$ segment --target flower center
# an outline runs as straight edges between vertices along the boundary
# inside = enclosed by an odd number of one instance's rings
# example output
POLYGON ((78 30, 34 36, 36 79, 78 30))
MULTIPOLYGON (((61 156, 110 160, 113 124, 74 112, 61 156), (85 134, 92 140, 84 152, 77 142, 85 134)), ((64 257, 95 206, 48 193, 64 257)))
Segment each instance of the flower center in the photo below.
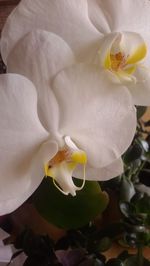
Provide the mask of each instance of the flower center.
POLYGON ((120 81, 131 81, 136 82, 136 77, 134 74, 137 68, 141 65, 141 61, 146 57, 147 51, 147 47, 142 36, 137 33, 133 32, 124 32, 120 33, 116 32, 117 33, 111 33, 105 36, 101 42, 100 50, 98 52, 101 66, 110 71, 118 77, 120 81))
POLYGON ((48 167, 51 168, 60 163, 64 161, 69 161, 70 159, 71 154, 69 150, 70 149, 64 148, 63 150, 59 150, 55 156, 48 162, 48 167))
POLYGON ((87 162, 87 157, 86 153, 82 150, 81 150, 74 144, 69 136, 68 136, 64 138, 65 142, 64 147, 59 150, 54 157, 49 160, 44 166, 45 172, 45 176, 53 178, 53 182, 54 184, 63 194, 68 195, 69 193, 74 196, 76 195, 76 191, 82 189, 85 183, 85 166, 87 162), (83 183, 81 187, 77 187, 73 182, 72 177, 74 171, 78 164, 84 165, 83 166, 83 183))
POLYGON ((117 71, 123 69, 125 67, 126 63, 126 59, 124 54, 120 52, 119 52, 115 54, 110 54, 111 68, 113 71, 117 71))

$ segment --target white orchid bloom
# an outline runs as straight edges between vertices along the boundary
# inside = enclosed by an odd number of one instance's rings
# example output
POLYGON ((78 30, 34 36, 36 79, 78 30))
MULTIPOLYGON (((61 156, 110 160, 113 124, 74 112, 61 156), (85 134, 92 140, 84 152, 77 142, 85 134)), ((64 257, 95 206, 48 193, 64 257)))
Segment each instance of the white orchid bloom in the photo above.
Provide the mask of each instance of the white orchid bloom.
POLYGON ((150 75, 148 58, 150 46, 150 4, 149 0, 104 0, 41 0, 22 0, 9 17, 2 33, 1 49, 4 61, 7 62, 8 56, 20 39, 27 33, 33 30, 40 29, 55 33, 61 37, 71 48, 75 54, 77 60, 87 62, 94 62, 107 71, 108 75, 113 82, 120 82, 128 88, 133 98, 134 105, 150 105, 150 75))
POLYGON ((44 31, 36 31, 28 34, 19 42, 9 58, 9 68, 15 70, 24 75, 16 74, 4 74, 0 76, 0 119, 1 123, 0 132, 0 215, 13 211, 27 199, 35 190, 38 187, 44 176, 50 176, 59 190, 65 194, 70 194, 74 196, 82 187, 77 187, 73 181, 72 176, 83 179, 83 186, 85 179, 94 180, 106 180, 118 175, 123 171, 123 166, 120 157, 131 143, 136 129, 136 115, 131 96, 127 89, 120 84, 110 84, 111 81, 105 78, 105 71, 100 71, 96 65, 74 64, 74 57, 68 45, 59 37, 44 31), (71 66, 60 70, 69 64, 71 66))

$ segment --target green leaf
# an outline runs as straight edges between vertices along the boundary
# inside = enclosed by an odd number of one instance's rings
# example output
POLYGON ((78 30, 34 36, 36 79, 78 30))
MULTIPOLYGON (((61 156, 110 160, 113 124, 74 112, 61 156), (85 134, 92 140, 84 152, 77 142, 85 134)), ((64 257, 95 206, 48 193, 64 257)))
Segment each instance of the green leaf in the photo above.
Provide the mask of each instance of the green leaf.
POLYGON ((129 257, 129 258, 125 260, 124 265, 125 266, 138 266, 137 261, 137 257, 136 256, 133 256, 129 257))
POLYGON ((124 153, 123 159, 125 163, 125 164, 129 164, 133 162, 138 159, 140 159, 143 153, 143 149, 140 143, 137 142, 135 143, 129 147, 125 154, 124 153))
MULTIPOLYGON (((109 200, 106 192, 102 192, 100 186, 97 182, 90 181, 86 181, 84 188, 80 191, 79 190, 74 198, 70 195, 67 196, 62 194, 54 185, 51 178, 45 178, 40 186, 36 192, 34 198, 34 202, 35 206, 41 215, 43 217, 49 222, 54 224, 59 227, 67 229, 79 228, 79 227, 83 226, 93 219, 98 215, 103 212, 107 205, 109 200)), ((76 182, 81 184, 82 180, 77 180, 76 182)))
POLYGON ((149 145, 147 141, 143 139, 141 139, 139 138, 138 140, 142 147, 145 152, 148 152, 149 150, 149 145))
POLYGON ((135 213, 135 206, 133 204, 126 202, 120 202, 119 205, 121 211, 123 215, 127 218, 131 217, 129 216, 134 214, 132 213, 135 213))
POLYGON ((129 257, 130 256, 128 250, 125 250, 123 251, 119 254, 118 259, 121 259, 119 260, 123 261, 129 257))
POLYGON ((135 193, 135 189, 133 184, 132 181, 130 181, 127 177, 123 177, 121 182, 120 191, 120 199, 121 201, 125 201, 129 202, 134 195, 135 193))
POLYGON ((141 265, 137 256, 132 256, 130 257, 126 260, 125 259, 124 266, 150 266, 150 261, 146 260, 148 259, 143 258, 141 265))
POLYGON ((149 196, 145 194, 144 197, 139 200, 136 205, 137 211, 137 212, 141 213, 150 214, 150 196, 149 196))
POLYGON ((110 259, 106 264, 106 266, 124 266, 123 262, 119 259, 117 258, 118 259, 112 258, 114 259, 110 259))
POLYGON ((137 112, 137 119, 139 119, 143 116, 147 109, 147 107, 143 106, 136 106, 137 112))
POLYGON ((111 247, 112 243, 111 239, 107 237, 105 237, 101 239, 98 244, 98 251, 101 252, 105 252, 106 251, 111 247))

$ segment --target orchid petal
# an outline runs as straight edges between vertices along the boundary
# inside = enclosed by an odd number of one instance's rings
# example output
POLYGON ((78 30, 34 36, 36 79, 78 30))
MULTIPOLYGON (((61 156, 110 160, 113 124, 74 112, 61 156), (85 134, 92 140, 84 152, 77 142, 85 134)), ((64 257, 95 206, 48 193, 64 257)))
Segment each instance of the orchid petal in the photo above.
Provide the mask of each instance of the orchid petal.
POLYGON ((57 131, 58 117, 59 117, 57 103, 55 97, 51 91, 50 87, 52 78, 62 69, 67 66, 72 65, 75 61, 74 56, 71 50, 67 44, 58 36, 54 34, 45 31, 37 30, 26 35, 16 46, 8 58, 8 72, 14 73, 18 73, 25 76, 33 82, 37 90, 38 96, 38 112, 41 122, 45 128, 49 131, 57 131))
POLYGON ((59 103, 60 115, 59 132, 65 136, 71 136, 72 141, 79 147, 86 152, 88 160, 92 166, 99 168, 110 164, 124 152, 130 144, 134 136, 136 125, 136 116, 131 97, 127 89, 123 86, 119 84, 112 84, 108 78, 106 71, 101 71, 94 65, 88 65, 80 64, 71 67, 59 73, 54 80, 53 87, 53 91, 59 103))
POLYGON ((96 0, 88 0, 88 5, 89 17, 94 26, 97 28, 100 33, 106 34, 111 32, 111 27, 112 23, 110 15, 111 14, 111 10, 109 10, 110 12, 107 11, 107 9, 105 13, 105 6, 104 8, 105 3, 104 1, 96 0))
POLYGON ((1 45, 2 57, 6 63, 8 55, 13 48, 20 39, 27 33, 33 30, 38 29, 46 30, 54 33, 62 37, 69 45, 75 52, 78 58, 86 57, 93 49, 92 48, 97 49, 97 45, 99 41, 100 34, 90 21, 88 17, 88 8, 86 0, 82 1, 71 0, 41 0, 33 0, 35 1, 27 0, 22 0, 19 4, 11 14, 8 19, 5 25, 2 34, 1 45))
POLYGON ((64 161, 48 170, 48 175, 53 178, 54 183, 56 186, 63 194, 68 195, 69 193, 73 196, 77 195, 76 194, 76 190, 78 189, 75 185, 72 179, 72 175, 75 167, 76 167, 76 164, 71 165, 71 167, 70 168, 68 163, 64 161), (56 185, 58 184, 59 186, 56 185))
POLYGON ((114 54, 114 55, 120 53, 124 56, 125 63, 126 65, 130 64, 132 65, 140 61, 145 58, 147 52, 147 48, 145 43, 143 39, 139 34, 131 32, 124 32, 120 33, 116 32, 117 33, 113 32, 105 36, 101 41, 100 47, 99 51, 100 63, 103 66, 107 69, 111 69, 111 63, 112 65, 111 59, 111 55, 114 54))
MULTIPOLYGON (((118 176, 123 173, 123 162, 121 158, 119 158, 109 165, 105 167, 99 168, 94 168, 90 167, 87 163, 86 170, 86 180, 90 180, 97 181, 95 180, 105 181, 118 176)), ((74 177, 82 179, 83 177, 83 170, 81 166, 79 165, 75 170, 73 174, 74 176, 74 177)))
POLYGON ((71 156, 71 161, 76 164, 81 164, 85 165, 87 162, 87 158, 86 153, 78 148, 73 142, 69 136, 66 136, 65 138, 65 142, 68 147, 72 153, 71 156))
POLYGON ((123 32, 122 36, 121 45, 122 50, 125 54, 127 59, 126 62, 126 64, 134 64, 140 61, 145 57, 147 52, 147 48, 143 38, 137 33, 131 32, 123 32))
MULTIPOLYGON (((41 165, 34 164, 35 174, 31 179, 31 165, 32 161, 37 161, 37 157, 40 151, 40 147, 43 142, 46 141, 49 135, 47 131, 42 126, 37 115, 37 98, 36 91, 32 83, 24 77, 14 74, 5 74, 0 76, 0 119, 1 123, 0 132, 0 167, 1 179, 0 202, 0 215, 13 211, 16 208, 28 198, 38 186, 42 180, 43 176, 40 171, 41 165)), ((49 156, 53 156, 53 153, 56 152, 56 145, 52 144, 52 152, 50 148, 49 156)))
POLYGON ((99 56, 100 64, 107 69, 110 68, 111 68, 111 59, 110 57, 111 51, 114 45, 115 44, 117 43, 118 44, 114 46, 117 46, 117 49, 121 47, 120 46, 121 33, 120 33, 114 32, 107 35, 101 40, 99 52, 98 51, 99 56))
POLYGON ((136 78, 136 82, 134 83, 129 83, 128 85, 128 89, 129 89, 131 94, 133 98, 133 101, 135 105, 148 106, 150 106, 150 69, 147 67, 141 66, 139 65, 136 69, 136 70, 134 74, 135 78, 136 78))
MULTIPOLYGON (((42 148, 42 149, 39 150, 35 156, 32 162, 32 166, 31 167, 26 175, 27 176, 21 176, 19 182, 21 182, 17 185, 19 186, 19 190, 16 190, 18 186, 14 187, 12 187, 12 183, 9 184, 10 188, 9 188, 7 184, 6 183, 7 187, 6 195, 10 194, 9 193, 9 189, 12 193, 12 188, 15 192, 15 196, 13 196, 9 198, 2 198, 0 201, 0 215, 8 214, 16 209, 29 198, 32 194, 37 188, 40 184, 44 176, 44 164, 47 159, 53 157, 53 156, 57 151, 57 144, 54 142, 49 142, 47 143, 46 144, 46 148, 44 144, 42 148), (21 179, 25 178, 24 179, 24 180, 21 179), (28 186, 27 184, 28 181, 28 186)), ((11 182, 15 181, 13 180, 13 178, 11 182)))
POLYGON ((88 0, 89 14, 90 19, 98 30, 106 34, 109 33, 105 26, 107 22, 109 26, 111 32, 120 31, 128 31, 137 32, 141 35, 142 35, 147 38, 146 43, 149 39, 150 42, 150 34, 149 30, 150 18, 149 14, 150 12, 150 4, 148 0, 142 0, 144 1, 138 0, 115 0, 115 4, 113 0, 104 0, 106 1, 100 0, 88 0), (97 10, 96 14, 95 10, 97 10))
POLYGON ((83 187, 85 183, 85 166, 87 162, 87 158, 85 152, 81 150, 74 144, 69 136, 64 137, 65 143, 64 149, 60 149, 57 153, 51 160, 47 160, 44 164, 45 172, 45 176, 47 177, 51 177, 53 180, 54 185, 64 194, 67 195, 70 193, 73 196, 77 195, 76 194, 76 190, 81 190, 83 187), (83 182, 82 186, 78 187, 75 185, 72 179, 73 172, 75 168, 76 168, 78 164, 82 164, 83 166, 82 172, 83 178, 83 182))
POLYGON ((115 6, 114 3, 114 2, 108 0, 102 1, 104 0, 87 0, 88 3, 89 17, 94 26, 98 29, 98 31, 104 34, 110 33, 114 27, 114 23, 115 15, 119 14, 118 13, 118 10, 116 6, 116 2, 120 1, 119 0, 115 2, 115 6))
MULTIPOLYGON (((147 47, 150 47, 150 33, 149 29, 150 21, 150 4, 149 0, 132 0, 134 1, 126 0, 127 1, 121 0, 115 0, 115 4, 113 0, 104 0, 106 1, 100 0, 88 0, 89 13, 89 17, 91 20, 93 24, 100 32, 100 33, 107 34, 111 32, 132 32, 136 33, 137 32, 143 37, 145 42, 147 45, 147 47), (108 24, 108 27, 105 26, 108 24)), ((148 61, 147 59, 146 57, 146 61, 148 61)))

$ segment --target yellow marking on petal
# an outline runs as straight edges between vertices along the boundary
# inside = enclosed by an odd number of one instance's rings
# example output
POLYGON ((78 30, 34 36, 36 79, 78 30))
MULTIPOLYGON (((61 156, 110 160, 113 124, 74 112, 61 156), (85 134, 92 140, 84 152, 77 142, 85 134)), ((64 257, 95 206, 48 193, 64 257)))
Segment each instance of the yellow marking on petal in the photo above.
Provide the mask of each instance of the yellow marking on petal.
POLYGON ((87 156, 85 152, 83 151, 79 151, 81 150, 77 151, 74 151, 71 156, 71 160, 76 163, 85 164, 86 164, 87 160, 87 156))
POLYGON ((69 162, 68 165, 68 169, 70 170, 74 170, 77 165, 77 163, 75 162, 69 162))
POLYGON ((129 55, 129 56, 126 61, 126 64, 134 64, 142 60, 146 55, 147 51, 147 47, 145 43, 144 43, 141 45, 136 49, 132 55, 129 55))
POLYGON ((111 60, 110 55, 110 51, 109 51, 106 56, 104 60, 104 66, 107 70, 108 69, 111 67, 111 60))
POLYGON ((134 73, 136 69, 136 68, 135 64, 134 66, 132 66, 128 68, 124 69, 124 72, 128 74, 129 75, 134 73))
POLYGON ((44 166, 45 176, 47 177, 51 177, 56 188, 64 194, 67 195, 70 193, 73 196, 77 195, 76 194, 76 190, 81 190, 83 187, 85 183, 85 168, 87 161, 87 156, 85 152, 81 150, 79 150, 76 146, 72 148, 66 147, 65 145, 64 149, 59 150, 55 156, 48 161, 44 166), (64 182, 64 189, 65 187, 65 180, 63 181, 64 178, 72 178, 72 175, 74 170, 77 166, 78 164, 82 164, 83 166, 83 181, 81 186, 77 187, 76 185, 72 185, 72 188, 68 188, 71 190, 69 191, 65 190, 65 188, 63 191, 63 185, 62 188, 59 184, 59 183, 64 182), (61 182, 59 181, 62 177, 62 181, 61 182))
POLYGON ((54 167, 50 167, 48 163, 44 165, 45 178, 46 177, 52 177, 54 179, 55 178, 54 174, 55 176, 54 171, 54 167))
POLYGON ((53 168, 48 168, 47 175, 48 176, 53 177, 51 178, 56 178, 54 177, 54 173, 53 169, 55 168, 51 167, 53 168))
POLYGON ((48 174, 49 168, 48 164, 44 164, 44 169, 45 175, 47 178, 48 174))
POLYGON ((129 74, 124 71, 120 71, 116 72, 116 74, 120 80, 121 79, 122 79, 127 82, 131 82, 136 83, 136 77, 132 76, 134 75, 129 74))

